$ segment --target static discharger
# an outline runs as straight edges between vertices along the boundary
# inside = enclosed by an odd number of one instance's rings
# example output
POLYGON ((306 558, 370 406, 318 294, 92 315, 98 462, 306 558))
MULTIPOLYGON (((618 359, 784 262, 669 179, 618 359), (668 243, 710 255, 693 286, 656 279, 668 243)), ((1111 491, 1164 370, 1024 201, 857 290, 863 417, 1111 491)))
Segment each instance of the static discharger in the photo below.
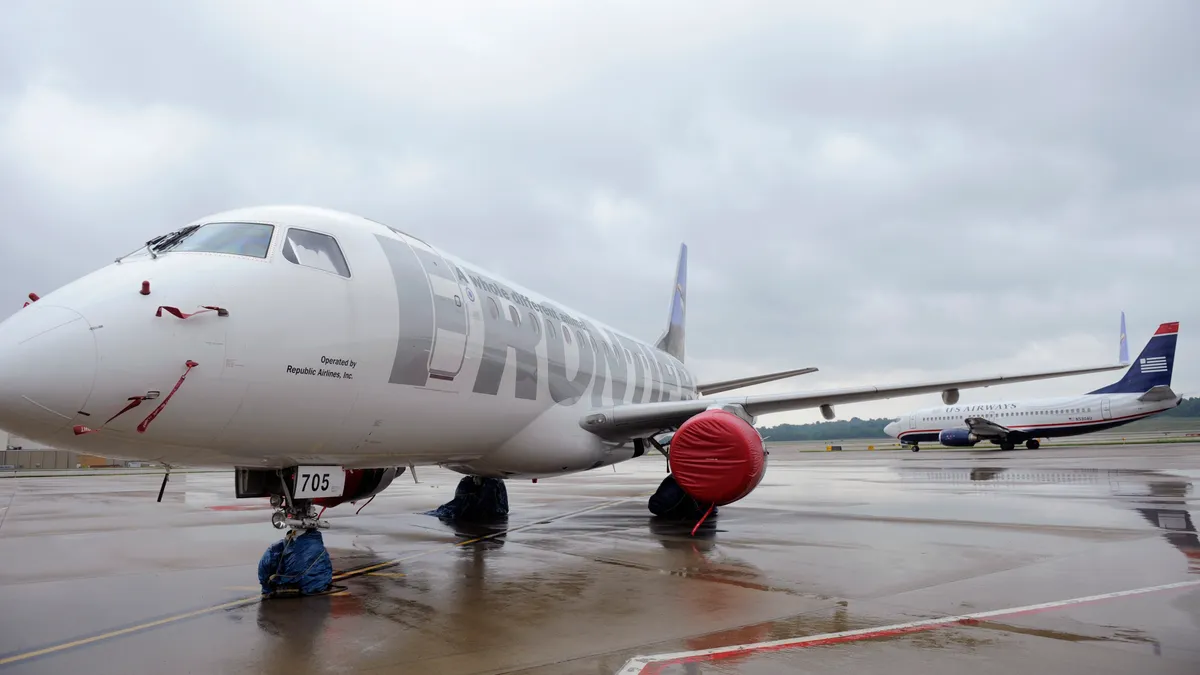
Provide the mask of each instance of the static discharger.
MULTIPOLYGON (((158 397, 159 392, 156 391, 126 399, 130 402, 120 411, 112 416, 96 429, 92 429, 84 425, 77 425, 72 428, 75 435, 81 435, 99 432, 109 423, 126 412, 140 405, 142 401, 154 399, 158 397)), ((180 388, 191 369, 199 365, 196 361, 189 360, 185 362, 186 370, 172 389, 162 401, 137 427, 138 433, 145 433, 151 422, 159 415, 169 402, 174 393, 180 388)))

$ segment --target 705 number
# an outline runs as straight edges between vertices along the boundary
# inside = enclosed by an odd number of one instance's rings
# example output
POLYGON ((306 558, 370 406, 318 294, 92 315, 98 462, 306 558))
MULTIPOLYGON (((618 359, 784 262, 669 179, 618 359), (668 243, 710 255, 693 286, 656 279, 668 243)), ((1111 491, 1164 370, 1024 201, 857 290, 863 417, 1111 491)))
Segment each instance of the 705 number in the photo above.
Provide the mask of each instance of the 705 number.
POLYGON ((329 488, 329 474, 312 474, 304 473, 300 475, 302 482, 300 492, 317 491, 327 491, 329 488))

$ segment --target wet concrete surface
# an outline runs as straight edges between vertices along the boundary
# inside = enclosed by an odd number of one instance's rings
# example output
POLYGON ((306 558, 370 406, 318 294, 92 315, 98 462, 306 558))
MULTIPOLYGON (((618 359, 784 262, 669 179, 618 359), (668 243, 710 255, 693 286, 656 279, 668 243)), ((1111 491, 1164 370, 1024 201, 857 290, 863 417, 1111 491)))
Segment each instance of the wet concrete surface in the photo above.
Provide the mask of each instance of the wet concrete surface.
MULTIPOLYGON (((763 485, 690 537, 690 524, 657 523, 644 503, 666 472, 658 455, 572 477, 508 484, 512 513, 506 524, 455 528, 422 513, 451 498, 458 474, 419 467, 417 484, 406 474, 361 511, 347 504, 328 511, 326 540, 338 572, 375 564, 372 572, 338 579, 343 593, 311 598, 257 601, 257 563, 264 549, 282 535, 271 527, 265 500, 234 500, 231 473, 175 474, 158 504, 159 476, 76 476, 0 479, 0 673, 523 673, 616 673, 634 656, 699 650, 1010 608, 1200 579, 1200 544, 1192 519, 1200 473, 1200 444, 1013 451, 773 453, 763 485)), ((991 672, 1200 673, 1200 585, 1058 607, 899 635, 653 666, 661 673, 896 672, 991 672)))

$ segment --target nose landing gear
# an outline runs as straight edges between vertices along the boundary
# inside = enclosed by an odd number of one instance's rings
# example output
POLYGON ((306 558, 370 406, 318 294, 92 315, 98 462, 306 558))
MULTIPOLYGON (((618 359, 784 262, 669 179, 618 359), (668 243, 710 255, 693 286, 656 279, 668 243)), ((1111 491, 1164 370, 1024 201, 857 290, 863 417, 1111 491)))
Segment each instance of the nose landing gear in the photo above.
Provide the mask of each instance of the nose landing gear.
POLYGON ((269 501, 275 509, 270 520, 276 529, 289 529, 283 539, 272 544, 260 559, 258 574, 263 595, 267 598, 300 595, 316 595, 326 593, 332 587, 333 575, 332 563, 319 529, 329 529, 329 521, 321 520, 311 500, 294 500, 281 470, 279 475, 282 494, 272 493, 269 501))
POLYGON ((326 529, 330 527, 328 521, 320 519, 315 506, 310 500, 296 500, 289 505, 287 502, 291 501, 280 495, 271 495, 271 505, 276 509, 271 518, 272 525, 277 529, 291 528, 295 530, 326 529))

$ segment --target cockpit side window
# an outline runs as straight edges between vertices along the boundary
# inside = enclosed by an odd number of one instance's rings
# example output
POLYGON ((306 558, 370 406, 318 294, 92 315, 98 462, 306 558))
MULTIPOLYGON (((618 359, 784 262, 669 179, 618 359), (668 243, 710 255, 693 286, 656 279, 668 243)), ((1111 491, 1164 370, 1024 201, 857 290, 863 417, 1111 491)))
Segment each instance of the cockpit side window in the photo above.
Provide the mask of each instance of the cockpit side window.
POLYGON ((266 258, 274 230, 273 225, 258 223, 226 222, 206 223, 188 233, 180 232, 181 237, 175 242, 171 242, 169 237, 151 248, 158 252, 198 252, 230 254, 262 258, 266 258))
POLYGON ((282 248, 283 257, 294 264, 317 269, 347 278, 351 276, 344 256, 336 240, 331 236, 302 229, 290 228, 287 232, 282 248))

